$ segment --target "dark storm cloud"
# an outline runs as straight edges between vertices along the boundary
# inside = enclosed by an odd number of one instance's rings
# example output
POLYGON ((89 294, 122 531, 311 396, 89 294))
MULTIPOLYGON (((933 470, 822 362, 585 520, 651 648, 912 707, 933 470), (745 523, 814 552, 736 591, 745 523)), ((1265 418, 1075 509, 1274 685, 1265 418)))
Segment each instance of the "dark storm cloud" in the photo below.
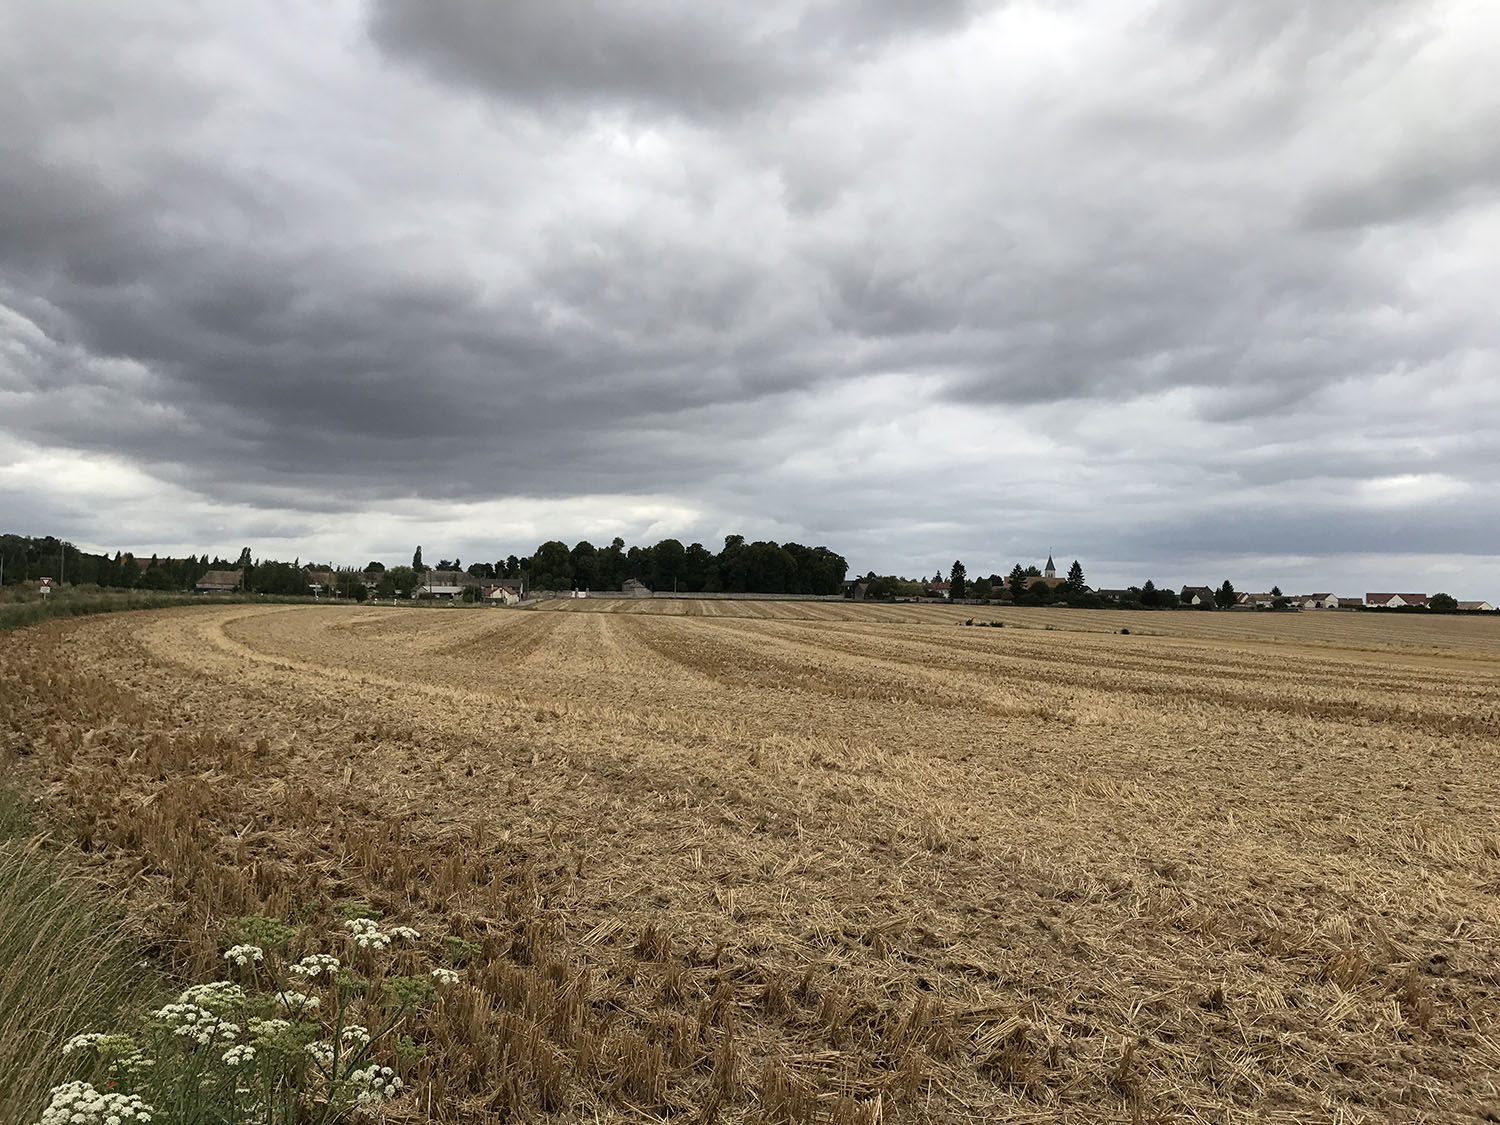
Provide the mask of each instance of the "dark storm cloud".
POLYGON ((1417 3, 1048 6, 839 0, 755 6, 382 0, 354 9, 73 3, 0 19, 0 436, 25 444, 0 471, 4 502, 75 458, 131 465, 203 502, 191 518, 211 528, 214 504, 239 505, 231 522, 300 534, 330 511, 388 509, 412 524, 455 502, 539 498, 595 521, 643 496, 637 529, 663 521, 708 541, 725 529, 850 544, 874 565, 966 553, 1043 555, 1053 535, 1131 559, 1170 549, 1389 552, 1415 541, 1480 554, 1490 535, 1476 484, 1493 477, 1500 426, 1493 292, 1500 102, 1483 80, 1484 14, 1417 3), (1200 516, 1208 494, 1245 517, 1200 516))
POLYGON ((825 85, 841 70, 896 38, 948 29, 963 21, 968 5, 961 0, 911 4, 890 0, 813 0, 800 4, 762 5, 683 4, 666 0, 591 0, 561 4, 543 0, 519 0, 499 5, 480 0, 373 0, 370 23, 372 37, 391 56, 413 60, 440 81, 470 84, 508 99, 535 105, 627 106, 692 117, 714 117, 788 99, 825 85))

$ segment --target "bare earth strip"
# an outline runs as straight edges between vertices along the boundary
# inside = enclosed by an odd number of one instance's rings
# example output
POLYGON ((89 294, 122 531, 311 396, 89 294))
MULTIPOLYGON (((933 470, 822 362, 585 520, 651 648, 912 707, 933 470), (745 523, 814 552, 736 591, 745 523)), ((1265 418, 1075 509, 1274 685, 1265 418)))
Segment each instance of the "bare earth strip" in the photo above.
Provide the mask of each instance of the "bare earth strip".
POLYGON ((257 909, 290 916, 353 898, 484 946, 465 1004, 445 1010, 402 1112, 445 1120, 651 1121, 682 1112, 727 1122, 1494 1121, 1500 1086, 1500 621, 1333 615, 1144 614, 954 607, 575 599, 533 611, 211 607, 49 624, 0 641, 0 730, 7 762, 46 795, 54 820, 151 911, 155 940, 188 971, 212 972, 219 919, 257 909), (1006 621, 1006 629, 963 628, 967 619, 1006 621))

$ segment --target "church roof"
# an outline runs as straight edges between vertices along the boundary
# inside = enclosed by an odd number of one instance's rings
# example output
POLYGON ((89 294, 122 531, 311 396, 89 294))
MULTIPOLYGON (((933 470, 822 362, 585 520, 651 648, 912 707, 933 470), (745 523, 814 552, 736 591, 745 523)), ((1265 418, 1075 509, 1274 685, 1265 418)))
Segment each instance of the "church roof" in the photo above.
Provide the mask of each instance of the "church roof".
POLYGON ((1056 568, 1051 555, 1049 553, 1045 569, 1048 570, 1055 570, 1056 568))

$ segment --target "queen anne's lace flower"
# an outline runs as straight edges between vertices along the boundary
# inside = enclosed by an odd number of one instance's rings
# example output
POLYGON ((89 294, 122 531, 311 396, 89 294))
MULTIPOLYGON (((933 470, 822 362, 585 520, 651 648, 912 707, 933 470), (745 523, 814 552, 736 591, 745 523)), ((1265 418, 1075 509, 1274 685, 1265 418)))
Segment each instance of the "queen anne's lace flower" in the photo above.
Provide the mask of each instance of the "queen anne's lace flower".
POLYGON ((225 960, 242 968, 254 963, 264 962, 264 951, 258 946, 246 944, 232 946, 223 956, 225 960))
POLYGON ((95 1047, 106 1037, 106 1033, 90 1032, 76 1035, 69 1039, 62 1047, 62 1055, 68 1055, 81 1050, 85 1050, 95 1047))
POLYGON ((345 926, 350 932, 355 946, 364 949, 385 949, 392 943, 390 935, 381 931, 377 923, 373 919, 357 918, 346 921, 345 926))
POLYGON ((341 1034, 342 1041, 347 1044, 352 1044, 358 1046, 364 1046, 370 1042, 371 1037, 367 1028, 357 1024, 351 1024, 344 1027, 341 1034))
POLYGON ((372 1064, 366 1068, 350 1072, 348 1076, 350 1082, 359 1091, 356 1098, 360 1102, 364 1102, 393 1097, 400 1091, 403 1085, 402 1081, 391 1068, 372 1064))
POLYGON ((392 927, 386 931, 387 935, 392 938, 399 938, 406 941, 417 941, 420 937, 420 933, 415 929, 411 927, 402 925, 392 927))
POLYGON ((101 1092, 88 1082, 76 1081, 52 1089, 48 1106, 43 1111, 38 1125, 145 1125, 151 1121, 154 1110, 137 1096, 114 1093, 101 1092))
POLYGON ((305 1051, 313 1060, 324 1066, 332 1065, 335 1055, 333 1043, 323 1041, 306 1044, 305 1051))
POLYGON ((153 1017, 170 1025, 175 1035, 190 1039, 201 1045, 207 1045, 213 1042, 231 1042, 238 1034, 240 1029, 237 1024, 224 1020, 214 1013, 194 1003, 179 1002, 167 1005, 155 1012, 153 1017))
POLYGON ((276 998, 277 1004, 293 1013, 309 1012, 319 1007, 320 1003, 318 998, 294 991, 278 991, 276 998))
POLYGON ((256 1055, 255 1047, 247 1045, 236 1045, 229 1048, 222 1056, 223 1063, 231 1067, 237 1067, 251 1065, 256 1055))
POLYGON ((302 958, 296 965, 289 966, 289 973, 309 979, 316 979, 321 975, 335 975, 340 967, 340 960, 331 954, 319 953, 302 958))
POLYGON ((230 981, 218 981, 209 983, 194 985, 185 990, 179 995, 178 1003, 196 1005, 219 1014, 244 1003, 246 999, 245 990, 239 985, 230 981))
POLYGON ((431 970, 430 974, 437 985, 446 987, 456 985, 460 978, 460 973, 452 969, 439 967, 431 970))

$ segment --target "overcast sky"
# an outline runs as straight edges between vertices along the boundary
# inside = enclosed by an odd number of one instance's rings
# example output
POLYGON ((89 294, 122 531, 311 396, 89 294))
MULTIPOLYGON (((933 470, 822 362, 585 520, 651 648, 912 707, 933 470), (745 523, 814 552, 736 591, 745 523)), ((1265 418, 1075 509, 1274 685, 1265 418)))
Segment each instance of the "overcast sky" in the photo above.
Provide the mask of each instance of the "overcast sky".
POLYGON ((1076 556, 1093 584, 1217 582, 1354 593, 1380 588, 1500 596, 1500 6, 1483 0, 1202 0, 969 3, 959 0, 800 0, 746 5, 672 0, 373 0, 367 3, 0 0, 0 530, 66 536, 83 547, 364 561, 527 554, 544 538, 721 543, 726 532, 833 546, 857 569, 927 574, 961 557, 972 574, 1076 556))

